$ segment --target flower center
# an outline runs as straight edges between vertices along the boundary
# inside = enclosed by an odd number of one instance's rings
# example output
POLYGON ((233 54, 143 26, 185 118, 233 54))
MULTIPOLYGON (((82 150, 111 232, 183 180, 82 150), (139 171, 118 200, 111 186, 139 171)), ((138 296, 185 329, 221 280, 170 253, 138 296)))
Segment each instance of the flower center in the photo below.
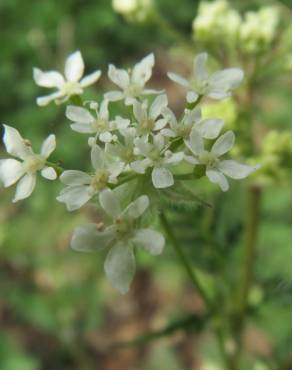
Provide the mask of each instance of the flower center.
POLYGON ((120 237, 124 237, 128 234, 129 234, 132 228, 132 225, 130 221, 129 223, 129 220, 121 218, 117 218, 114 222, 115 222, 116 228, 117 233, 120 234, 120 237))
POLYGON ((90 185, 91 188, 93 192, 97 192, 105 188, 107 184, 109 176, 109 175, 108 171, 104 170, 100 170, 96 172, 96 173, 92 178, 90 185))
POLYGON ((23 163, 23 167, 26 173, 31 174, 33 174, 44 167, 45 163, 45 159, 43 156, 39 155, 34 155, 25 159, 23 163))
POLYGON ((159 150, 155 149, 154 149, 149 153, 148 158, 150 159, 157 164, 161 161, 162 157, 161 159, 161 154, 159 150))
POLYGON ((129 85, 125 91, 126 95, 130 97, 135 97, 141 94, 142 90, 141 86, 134 84, 130 84, 132 85, 129 85))
POLYGON ((189 136, 191 132, 192 128, 189 124, 189 126, 185 125, 184 126, 180 126, 177 130, 177 136, 183 137, 184 138, 189 137, 189 136))
POLYGON ((207 151, 203 151, 199 156, 199 160, 200 162, 208 167, 213 168, 217 166, 218 162, 219 162, 217 157, 213 154, 212 153, 207 151))
POLYGON ((65 95, 78 95, 82 94, 83 90, 81 86, 78 82, 76 82, 66 81, 62 89, 62 91, 64 94, 65 95))
POLYGON ((132 149, 128 148, 128 150, 127 148, 123 154, 123 158, 126 163, 129 163, 135 160, 135 157, 132 149))
POLYGON ((96 119, 92 124, 92 128, 97 131, 105 131, 108 127, 107 121, 100 119, 96 119))
POLYGON ((142 121, 140 125, 140 128, 142 132, 148 132, 153 130, 155 124, 154 120, 150 119, 146 119, 142 121))
POLYGON ((202 95, 206 93, 207 87, 208 89, 209 84, 208 80, 198 80, 195 78, 191 80, 191 85, 193 89, 193 90, 202 95))

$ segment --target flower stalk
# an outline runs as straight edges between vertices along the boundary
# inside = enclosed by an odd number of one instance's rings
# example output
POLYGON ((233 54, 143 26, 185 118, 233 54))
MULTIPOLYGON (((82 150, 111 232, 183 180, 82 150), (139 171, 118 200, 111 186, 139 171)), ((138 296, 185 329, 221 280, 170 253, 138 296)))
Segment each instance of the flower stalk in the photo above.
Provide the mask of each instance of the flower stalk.
POLYGON ((192 283, 195 287, 200 296, 204 302, 207 308, 211 310, 212 308, 212 303, 209 297, 190 264, 183 252, 180 245, 177 240, 174 234, 166 216, 162 211, 160 214, 160 221, 163 228, 171 243, 182 266, 185 270, 192 283))

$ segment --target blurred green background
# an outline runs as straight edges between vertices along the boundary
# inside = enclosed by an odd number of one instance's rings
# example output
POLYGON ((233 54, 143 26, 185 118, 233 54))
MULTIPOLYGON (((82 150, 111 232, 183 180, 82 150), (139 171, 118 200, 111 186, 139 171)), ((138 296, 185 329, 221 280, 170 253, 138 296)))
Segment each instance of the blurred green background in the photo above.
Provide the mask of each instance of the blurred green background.
MULTIPOLYGON (((188 312, 202 312, 202 303, 193 295, 189 284, 168 247, 161 258, 151 258, 141 253, 138 257, 139 270, 130 293, 122 297, 109 287, 104 277, 102 256, 77 254, 68 248, 72 228, 92 216, 93 208, 84 209, 79 212, 68 213, 55 199, 61 184, 39 181, 36 190, 28 200, 15 205, 11 203, 14 189, 0 189, 0 370, 94 370, 138 369, 146 370, 221 369, 216 364, 216 351, 208 335, 186 334, 180 332, 140 347, 117 349, 110 347, 113 342, 132 339, 147 331, 159 329, 188 312), (202 356, 207 364, 202 366, 202 356)), ((151 51, 156 52, 157 64, 152 85, 170 87, 171 101, 176 109, 180 110, 175 89, 165 76, 168 67, 174 69, 178 58, 169 59, 178 41, 156 24, 128 22, 113 11, 110 0, 0 0, 0 102, 1 122, 14 126, 37 147, 48 133, 55 132, 57 136, 57 149, 53 156, 55 160, 62 159, 68 168, 83 168, 88 161, 88 151, 85 138, 72 132, 64 116, 64 107, 51 105, 45 108, 36 107, 35 98, 40 95, 40 90, 32 81, 32 67, 37 66, 43 69, 62 69, 65 57, 72 51, 81 49, 88 73, 100 67, 104 72, 98 91, 92 90, 86 93, 90 99, 107 87, 106 74, 107 64, 111 62, 120 66, 129 65, 151 51)), ((255 370, 276 369, 292 369, 292 193, 291 182, 284 185, 270 185, 265 189, 262 201, 255 283, 252 288, 251 301, 252 317, 247 335, 247 341, 251 352, 257 359, 255 370)), ((211 231, 218 244, 229 245, 217 251, 232 264, 239 259, 233 248, 238 244, 244 222, 245 199, 240 187, 233 185, 230 192, 223 195, 213 189, 204 189, 204 183, 201 187, 208 199, 217 204, 216 209, 208 212, 199 205, 192 207, 173 207, 170 212, 177 234, 183 237, 187 257, 210 273, 214 270, 202 230, 211 231)), ((291 130, 291 78, 276 81, 263 95, 265 109, 259 113, 267 126, 291 130)), ((199 3, 193 0, 158 0, 156 4, 160 12, 173 29, 191 42, 191 26, 199 3)), ((259 9, 266 1, 239 1, 230 2, 240 10, 259 9)), ((231 280, 235 270, 230 267, 225 274, 231 280)), ((4 150, 1 146, 1 159, 6 157, 4 150)))

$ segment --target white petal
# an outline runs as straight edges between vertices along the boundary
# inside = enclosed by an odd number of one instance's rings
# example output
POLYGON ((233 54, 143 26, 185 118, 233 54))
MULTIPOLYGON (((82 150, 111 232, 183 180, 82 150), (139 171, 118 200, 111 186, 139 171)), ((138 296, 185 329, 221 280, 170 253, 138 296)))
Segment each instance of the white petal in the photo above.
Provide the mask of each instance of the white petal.
POLYGON ((150 153, 152 149, 152 145, 145 140, 144 138, 139 138, 139 137, 134 140, 136 148, 138 149, 139 153, 140 154, 145 155, 143 156, 147 157, 149 153, 150 153))
POLYGON ((106 99, 104 99, 101 103, 100 105, 99 116, 100 119, 107 121, 109 120, 109 111, 108 107, 109 101, 106 99))
POLYGON ((157 255, 161 254, 165 244, 165 240, 162 234, 161 233, 151 229, 140 229, 136 231, 134 236, 132 240, 135 245, 136 246, 144 249, 153 255, 157 255))
POLYGON ((104 94, 105 99, 108 99, 110 101, 116 101, 120 100, 124 98, 124 96, 123 92, 119 91, 111 91, 104 94))
POLYGON ((99 201, 101 206, 109 216, 113 217, 114 219, 121 215, 121 209, 120 202, 117 196, 113 191, 109 189, 104 189, 99 195, 99 201))
MULTIPOLYGON (((115 119, 114 124, 118 130, 122 130, 127 129, 127 128, 130 124, 130 120, 128 119, 123 118, 119 116, 118 115, 115 119)), ((127 134, 129 134, 129 131, 127 131, 127 134)), ((123 134, 122 131, 121 133, 123 134)))
POLYGON ((142 104, 136 100, 135 100, 133 104, 133 111, 135 119, 139 122, 137 123, 141 123, 142 121, 147 119, 147 104, 145 107, 145 104, 142 104))
POLYGON ((162 112, 163 117, 165 117, 169 123, 171 128, 174 130, 178 129, 177 128, 177 120, 175 114, 167 107, 163 109, 162 112))
POLYGON ((164 94, 156 97, 152 104, 150 108, 149 115, 150 118, 154 120, 156 120, 158 116, 162 113, 162 109, 167 107, 168 101, 167 96, 164 94))
POLYGON ((173 81, 180 85, 185 86, 183 87, 188 87, 189 85, 189 84, 188 80, 182 77, 181 76, 171 72, 167 73, 168 77, 173 81))
POLYGON ((208 78, 208 74, 205 68, 208 56, 207 53, 202 53, 198 55, 197 55, 194 60, 194 64, 193 68, 194 68, 193 72, 196 79, 199 81, 207 80, 208 78))
POLYGON ((244 76, 244 74, 242 70, 238 68, 230 68, 219 71, 218 71, 211 75, 209 80, 210 88, 211 90, 215 89, 216 91, 221 90, 226 91, 234 89, 239 86, 244 76))
POLYGON ((70 126, 72 130, 79 133, 88 134, 96 133, 96 129, 92 127, 92 125, 88 123, 89 124, 83 123, 73 123, 75 124, 71 124, 70 126))
POLYGON ((109 132, 104 132, 99 135, 99 140, 105 143, 108 143, 112 141, 113 139, 113 135, 109 132))
POLYGON ((190 141, 188 142, 186 142, 189 148, 195 155, 199 156, 202 152, 204 149, 204 144, 203 140, 201 136, 198 132, 197 130, 193 129, 191 132, 190 137, 190 141))
POLYGON ((165 93, 165 90, 161 90, 149 89, 144 89, 142 93, 144 95, 153 95, 165 93))
POLYGON ((19 182, 16 189, 16 193, 14 199, 13 198, 13 203, 26 198, 30 196, 33 191, 35 187, 36 181, 36 175, 25 175, 19 182))
POLYGON ((111 285, 119 291, 120 293, 125 294, 129 289, 130 284, 133 278, 135 271, 135 259, 133 251, 127 246, 120 243, 112 247, 107 256, 104 265, 105 272, 108 279, 111 285))
POLYGON ((190 155, 184 155, 184 159, 188 162, 194 165, 199 164, 200 164, 199 160, 196 158, 190 155))
POLYGON ((71 211, 77 210, 90 200, 91 196, 89 193, 89 186, 83 185, 76 185, 72 186, 69 186, 61 191, 60 195, 56 198, 59 202, 64 203, 65 203, 68 210, 71 211))
POLYGON ((129 78, 129 74, 125 70, 116 68, 114 65, 110 64, 109 67, 108 72, 108 76, 112 82, 113 82, 122 89, 124 90, 128 87, 130 82, 129 78))
POLYGON ((195 108, 191 110, 186 109, 185 112, 183 119, 184 124, 186 125, 190 125, 194 124, 194 123, 199 121, 201 118, 202 113, 201 112, 201 108, 195 107, 197 108, 195 108))
POLYGON ((170 137, 176 137, 176 135, 175 131, 174 131, 170 129, 165 128, 160 131, 160 132, 163 136, 170 137))
POLYGON ((155 148, 160 151, 163 149, 164 149, 165 143, 165 137, 162 135, 158 133, 158 134, 153 137, 153 143, 155 148))
POLYGON ((217 90, 211 90, 211 91, 206 93, 206 97, 207 96, 210 98, 217 100, 222 100, 226 98, 231 96, 231 93, 229 91, 217 90))
POLYGON ((36 99, 37 105, 41 106, 42 107, 47 105, 51 102, 64 96, 64 94, 60 91, 53 93, 46 96, 39 97, 36 99))
POLYGON ((129 205, 125 211, 125 215, 126 214, 131 218, 135 219, 138 218, 145 212, 149 205, 149 200, 148 196, 144 195, 142 195, 129 205))
POLYGON ((195 129, 199 132, 202 137, 206 139, 213 139, 217 138, 225 122, 221 119, 206 119, 199 122, 195 125, 195 129))
POLYGON ((168 123, 166 118, 160 118, 162 119, 158 119, 155 123, 154 126, 154 130, 157 131, 158 131, 164 128, 167 124, 168 123))
POLYGON ((186 99, 188 103, 192 103, 196 102, 198 98, 198 94, 196 92, 192 91, 188 91, 187 94, 186 99))
POLYGON ((241 179, 245 178, 255 171, 260 167, 258 166, 251 166, 244 164, 242 164, 236 161, 232 160, 226 160, 221 162, 220 161, 219 167, 220 171, 221 171, 226 175, 234 179, 241 179))
POLYGON ((152 178, 153 186, 156 188, 164 188, 172 186, 174 183, 173 175, 172 174, 167 168, 163 167, 155 167, 152 172, 152 178))
POLYGON ((125 105, 128 106, 133 105, 135 102, 136 101, 135 97, 127 96, 125 98, 125 105))
POLYGON ((211 169, 207 169, 206 174, 210 181, 219 185, 222 191, 226 192, 229 188, 229 185, 227 180, 225 176, 220 172, 216 170, 211 169))
POLYGON ((218 138, 212 147, 211 151, 214 155, 218 157, 224 154, 230 150, 233 146, 234 145, 235 137, 234 133, 231 131, 227 131, 227 132, 218 138))
POLYGON ((7 152, 13 156, 20 157, 18 158, 24 159, 33 153, 32 152, 31 147, 27 145, 26 144, 24 140, 16 129, 10 126, 4 124, 5 132, 4 131, 3 141, 5 145, 7 152))
POLYGON ((103 169, 105 164, 105 157, 104 150, 100 147, 98 145, 94 145, 92 146, 91 155, 91 161, 93 168, 97 170, 99 169, 103 169))
POLYGON ((145 86, 144 85, 150 78, 152 74, 152 69, 154 65, 155 60, 154 59, 154 54, 152 53, 145 57, 138 63, 134 66, 132 76, 132 82, 141 86, 145 86))
POLYGON ((87 123, 91 123, 95 120, 91 113, 86 109, 81 107, 70 105, 66 107, 66 117, 73 122, 82 123, 86 124, 87 123))
POLYGON ((168 164, 172 164, 173 165, 177 164, 182 161, 184 157, 184 153, 182 152, 176 152, 178 153, 173 153, 169 156, 165 158, 164 163, 168 164))
POLYGON ((142 174, 144 174, 146 170, 149 166, 150 165, 150 161, 147 159, 143 159, 145 160, 138 160, 131 163, 130 167, 136 172, 142 174))
POLYGON ((101 75, 101 71, 99 70, 96 71, 88 75, 81 79, 80 84, 83 88, 94 84, 100 77, 101 75))
POLYGON ((83 75, 84 71, 84 62, 81 54, 80 51, 77 51, 68 56, 68 57, 65 64, 65 75, 68 81, 72 82, 76 82, 80 80, 83 75))
POLYGON ((108 164, 108 171, 109 171, 111 175, 109 181, 109 182, 114 183, 116 183, 116 177, 123 171, 124 167, 124 163, 119 161, 120 162, 115 162, 108 164))
POLYGON ((73 233, 70 245, 72 249, 77 251, 84 252, 90 252, 102 249, 108 246, 110 242, 114 239, 115 235, 114 231, 110 227, 102 231, 99 231, 96 224, 87 224, 80 226, 76 227, 73 233))
POLYGON ((56 138, 54 134, 50 134, 43 143, 41 149, 41 155, 43 156, 47 159, 54 150, 55 150, 56 146, 56 138))
POLYGON ((24 173, 23 167, 21 163, 18 161, 14 159, 2 159, 4 160, 0 160, 0 182, 3 182, 4 186, 7 187, 12 185, 20 179, 20 178, 24 173))
POLYGON ((33 68, 33 78, 37 85, 44 87, 51 88, 55 87, 59 89, 63 87, 64 82, 64 78, 63 77, 60 73, 55 71, 51 71, 45 72, 37 68, 33 68))
POLYGON ((57 178, 57 174, 54 168, 52 167, 44 167, 41 171, 41 175, 45 178, 49 180, 55 180, 57 178))
POLYGON ((60 177, 60 181, 66 185, 72 186, 73 185, 89 185, 91 181, 91 176, 84 172, 76 170, 67 170, 62 173, 60 177))

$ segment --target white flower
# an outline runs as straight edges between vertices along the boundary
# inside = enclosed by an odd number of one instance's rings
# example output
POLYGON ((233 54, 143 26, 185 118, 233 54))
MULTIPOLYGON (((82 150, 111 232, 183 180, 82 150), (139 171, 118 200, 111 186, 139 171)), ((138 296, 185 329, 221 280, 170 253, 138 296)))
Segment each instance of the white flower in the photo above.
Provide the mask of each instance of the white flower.
POLYGON ((128 126, 130 122, 129 120, 125 120, 118 118, 114 121, 111 121, 109 115, 108 100, 104 100, 100 105, 99 110, 98 109, 98 105, 96 105, 96 115, 94 116, 90 111, 85 108, 77 106, 68 106, 66 110, 66 117, 70 120, 75 122, 69 126, 75 131, 80 133, 91 134, 95 134, 97 138, 101 141, 106 143, 108 142, 115 141, 118 137, 111 132, 120 128, 124 128, 128 126))
POLYGON ((167 124, 167 120, 165 118, 161 117, 162 111, 167 106, 168 102, 167 96, 164 94, 156 97, 148 110, 148 101, 144 99, 143 103, 136 101, 133 104, 133 110, 135 118, 137 121, 137 133, 142 136, 148 134, 153 131, 159 131, 167 124))
POLYGON ((108 185, 117 183, 117 178, 122 171, 124 166, 122 162, 118 162, 109 158, 104 151, 104 150, 97 145, 94 145, 91 150, 91 162, 95 172, 92 176, 84 172, 76 170, 70 170, 64 171, 60 177, 61 182, 68 186, 62 190, 57 198, 59 202, 65 203, 68 210, 71 211, 78 209, 86 203, 96 194, 107 187, 108 185))
POLYGON ((157 255, 162 252, 165 242, 164 238, 162 234, 154 230, 146 228, 137 228, 137 219, 143 215, 149 205, 149 198, 143 194, 133 202, 124 210, 121 209, 121 205, 118 197, 112 190, 106 189, 100 193, 99 200, 102 207, 105 211, 113 220, 113 224, 101 230, 96 224, 89 224, 78 227, 74 230, 73 236, 71 242, 71 246, 74 250, 88 252, 110 248, 104 264, 105 273, 111 285, 122 293, 126 293, 133 278, 135 271, 135 257, 133 247, 141 248, 153 255, 157 255))
POLYGON ((111 91, 105 94, 105 98, 111 101, 116 101, 120 100, 125 99, 125 104, 129 105, 133 104, 137 97, 144 95, 151 94, 158 94, 162 92, 160 91, 152 90, 144 88, 146 83, 151 77, 154 64, 154 54, 150 54, 137 63, 134 67, 132 71, 128 72, 125 70, 116 68, 114 65, 109 65, 108 76, 112 82, 118 86, 122 91, 119 90, 115 91, 111 91))
POLYGON ((105 148, 106 153, 113 158, 118 158, 124 165, 125 169, 129 169, 128 166, 131 163, 136 159, 135 149, 135 145, 134 141, 137 136, 137 130, 133 127, 126 127, 128 128, 118 130, 122 136, 121 140, 114 143, 108 143, 105 148))
POLYGON ((174 179, 172 174, 168 167, 178 164, 184 157, 183 152, 173 153, 169 150, 163 151, 166 147, 165 137, 159 134, 153 137, 153 144, 143 138, 135 138, 136 153, 146 158, 141 160, 137 160, 131 163, 131 167, 135 172, 143 174, 147 168, 153 168, 151 174, 153 186, 156 188, 164 188, 172 186, 174 183, 174 179))
POLYGON ((36 181, 36 175, 37 171, 41 171, 41 175, 45 178, 51 180, 56 179, 57 175, 55 171, 52 167, 46 165, 46 160, 55 149, 56 145, 55 135, 49 135, 42 145, 40 154, 35 154, 30 145, 26 140, 24 140, 16 129, 7 125, 4 125, 5 131, 3 139, 7 152, 13 156, 22 160, 20 161, 13 159, 6 159, 0 160, 0 179, 4 184, 5 187, 9 187, 19 181, 16 189, 16 193, 13 202, 17 202, 30 196, 35 187, 36 181))
POLYGON ((244 74, 242 70, 238 68, 230 68, 219 71, 209 75, 205 68, 205 65, 208 57, 207 53, 201 53, 195 57, 194 61, 192 77, 188 80, 174 73, 168 73, 168 77, 175 82, 187 88, 188 89, 187 98, 187 102, 192 103, 196 101, 201 96, 206 96, 215 99, 220 100, 230 96, 232 90, 238 87, 244 76, 244 74))
POLYGON ((55 88, 58 90, 49 95, 37 98, 37 104, 40 106, 47 106, 51 101, 55 101, 57 103, 66 101, 70 96, 82 94, 84 88, 95 83, 99 78, 102 72, 98 70, 84 77, 83 78, 84 70, 84 62, 80 51, 76 51, 69 56, 66 61, 64 75, 65 73, 65 78, 58 71, 49 71, 45 72, 37 68, 33 68, 33 76, 37 85, 48 88, 55 88))
POLYGON ((187 144, 194 156, 185 155, 185 159, 194 164, 206 165, 206 175, 211 182, 218 184, 223 191, 227 191, 229 188, 228 182, 225 176, 227 176, 233 179, 243 179, 259 168, 259 166, 251 166, 243 164, 233 160, 221 160, 221 156, 229 151, 233 147, 235 138, 234 133, 229 131, 219 137, 213 145, 210 151, 205 149, 203 140, 199 133, 195 130, 193 130, 190 137, 190 140, 187 144))
POLYGON ((214 118, 202 119, 202 113, 200 108, 195 108, 191 110, 187 109, 185 110, 184 115, 181 121, 182 122, 178 122, 173 112, 168 108, 163 109, 163 115, 167 120, 169 124, 170 128, 165 128, 161 130, 161 134, 170 137, 180 137, 184 139, 184 141, 189 139, 192 130, 197 130, 202 137, 206 139, 215 139, 219 134, 224 124, 224 120, 214 118))

